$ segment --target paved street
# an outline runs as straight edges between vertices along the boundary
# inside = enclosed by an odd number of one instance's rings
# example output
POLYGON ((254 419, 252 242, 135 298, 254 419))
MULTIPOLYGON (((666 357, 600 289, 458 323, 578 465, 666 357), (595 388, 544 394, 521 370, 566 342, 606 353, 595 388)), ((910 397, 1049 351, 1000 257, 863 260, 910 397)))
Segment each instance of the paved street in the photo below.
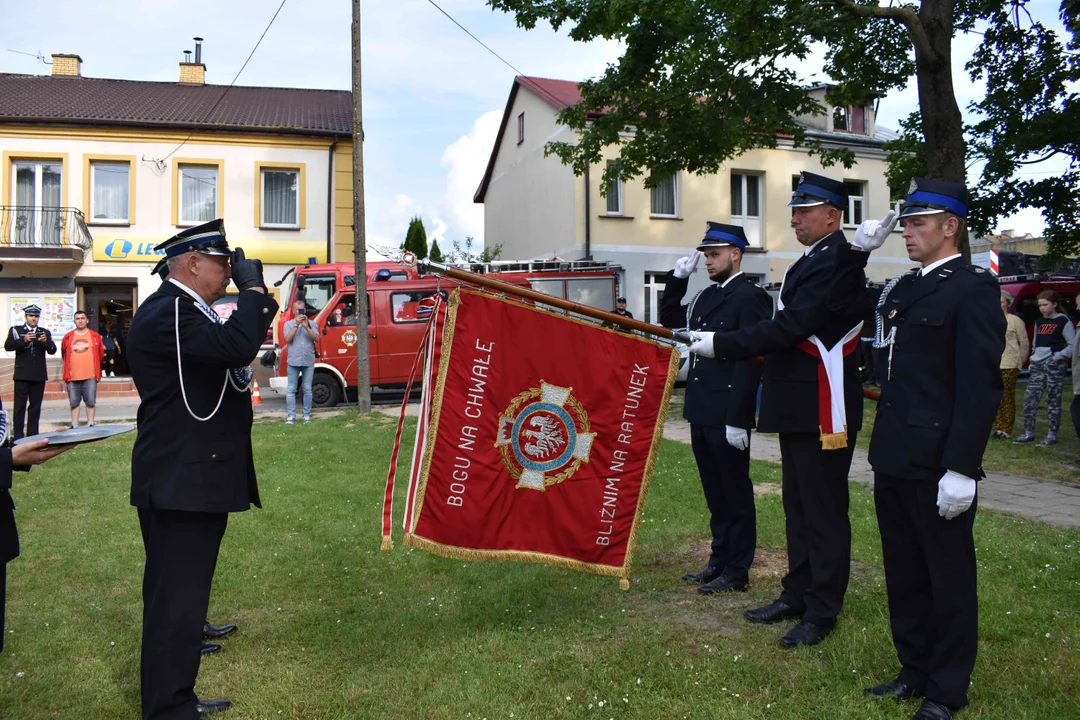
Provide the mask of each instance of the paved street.
MULTIPOLYGON (((1056 481, 997 473, 989 473, 987 478, 979 483, 979 507, 1006 512, 1063 526, 1080 527, 1080 486, 1056 481)), ((754 433, 751 442, 751 454, 754 459, 780 462, 779 439, 754 433)), ((873 472, 868 462, 866 450, 856 448, 849 479, 869 486, 873 485, 873 472)), ((690 424, 684 420, 668 418, 664 437, 686 443, 690 442, 690 424)))

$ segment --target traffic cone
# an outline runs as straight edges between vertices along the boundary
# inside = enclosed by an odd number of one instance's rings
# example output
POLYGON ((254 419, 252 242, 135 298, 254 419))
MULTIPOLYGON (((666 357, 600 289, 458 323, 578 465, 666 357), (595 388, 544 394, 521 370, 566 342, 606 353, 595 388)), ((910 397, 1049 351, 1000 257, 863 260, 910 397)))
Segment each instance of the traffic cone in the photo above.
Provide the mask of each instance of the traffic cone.
POLYGON ((261 396, 257 380, 253 378, 252 402, 253 407, 257 405, 262 404, 261 396))

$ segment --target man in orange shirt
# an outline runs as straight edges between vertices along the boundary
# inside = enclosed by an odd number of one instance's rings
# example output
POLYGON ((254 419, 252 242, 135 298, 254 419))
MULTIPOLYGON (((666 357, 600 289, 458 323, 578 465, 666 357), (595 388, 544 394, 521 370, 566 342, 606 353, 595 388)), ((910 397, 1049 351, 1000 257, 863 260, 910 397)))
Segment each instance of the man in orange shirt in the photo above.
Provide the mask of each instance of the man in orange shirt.
POLYGON ((75 313, 74 318, 76 329, 69 332, 63 338, 61 348, 64 371, 63 378, 67 388, 71 410, 71 428, 78 427, 81 403, 85 400, 89 426, 93 426, 95 422, 96 390, 101 377, 101 365, 104 354, 104 348, 101 335, 87 327, 88 323, 87 314, 80 310, 75 313))

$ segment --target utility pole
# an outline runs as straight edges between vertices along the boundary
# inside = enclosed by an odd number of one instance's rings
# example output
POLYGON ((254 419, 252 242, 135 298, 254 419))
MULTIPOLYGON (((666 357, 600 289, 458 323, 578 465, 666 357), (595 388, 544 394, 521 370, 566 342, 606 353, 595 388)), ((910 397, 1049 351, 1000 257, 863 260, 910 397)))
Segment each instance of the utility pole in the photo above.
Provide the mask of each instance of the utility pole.
POLYGON ((355 291, 354 306, 356 310, 357 325, 356 330, 357 406, 358 414, 366 415, 371 413, 370 365, 368 336, 369 312, 367 291, 365 210, 364 199, 362 95, 361 88, 361 0, 352 0, 352 83, 353 105, 353 214, 355 291))

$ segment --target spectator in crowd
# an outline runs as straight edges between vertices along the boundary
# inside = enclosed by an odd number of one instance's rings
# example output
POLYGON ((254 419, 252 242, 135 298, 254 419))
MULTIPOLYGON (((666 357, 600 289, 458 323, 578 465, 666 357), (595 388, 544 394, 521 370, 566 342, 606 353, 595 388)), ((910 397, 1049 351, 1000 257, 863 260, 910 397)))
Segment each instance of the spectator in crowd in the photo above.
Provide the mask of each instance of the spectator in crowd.
POLYGON ((76 328, 64 335, 61 345, 61 354, 63 362, 63 378, 66 385, 71 411, 71 428, 78 427, 81 405, 85 401, 89 426, 95 426, 96 393, 97 385, 101 378, 101 369, 104 349, 102 336, 88 327, 88 315, 80 309, 74 316, 76 328))
POLYGON ((48 376, 45 354, 55 355, 57 348, 48 329, 39 327, 41 308, 34 304, 23 307, 24 323, 9 328, 4 345, 6 351, 15 353, 14 382, 13 439, 24 438, 24 418, 25 422, 25 436, 39 435, 39 422, 41 405, 48 376))
MULTIPOLYGON (((1070 407, 1070 412, 1074 427, 1078 437, 1080 437, 1080 334, 1077 334, 1074 338, 1071 350, 1072 366, 1072 378, 1074 395, 1070 407)), ((1075 299, 1076 308, 1080 311, 1080 295, 1077 295, 1075 299)), ((1073 462, 1080 466, 1080 458, 1076 458, 1073 462)))
POLYGON ((1060 297, 1054 290, 1043 290, 1038 295, 1038 306, 1041 316, 1036 322, 1029 366, 1030 376, 1023 403, 1024 433, 1013 442, 1020 443, 1032 443, 1035 439, 1035 426, 1038 407, 1045 392, 1047 398, 1048 434, 1038 445, 1046 447, 1056 444, 1060 422, 1062 389, 1067 373, 1075 333, 1071 320, 1059 309, 1060 297))
POLYGON ((1004 388, 1003 394, 994 423, 993 437, 1007 439, 1011 437, 1015 421, 1015 388, 1017 379, 1029 350, 1025 324, 1021 318, 1008 312, 1015 299, 1007 292, 1001 291, 1001 307, 1007 321, 1005 339, 1005 348, 1001 358, 1000 365, 1004 388))
POLYGON ((312 386, 314 366, 316 355, 315 344, 319 336, 306 313, 306 306, 304 300, 297 300, 294 305, 294 318, 286 322, 284 327, 285 343, 288 348, 287 359, 287 388, 286 392, 287 410, 286 424, 294 424, 296 411, 296 395, 301 377, 303 382, 303 422, 310 422, 312 399, 312 386))
POLYGON ((105 354, 104 364, 102 368, 103 374, 107 371, 108 377, 115 377, 115 361, 117 356, 122 353, 121 343, 122 341, 122 335, 115 327, 115 323, 111 318, 106 321, 106 331, 102 336, 105 354))

